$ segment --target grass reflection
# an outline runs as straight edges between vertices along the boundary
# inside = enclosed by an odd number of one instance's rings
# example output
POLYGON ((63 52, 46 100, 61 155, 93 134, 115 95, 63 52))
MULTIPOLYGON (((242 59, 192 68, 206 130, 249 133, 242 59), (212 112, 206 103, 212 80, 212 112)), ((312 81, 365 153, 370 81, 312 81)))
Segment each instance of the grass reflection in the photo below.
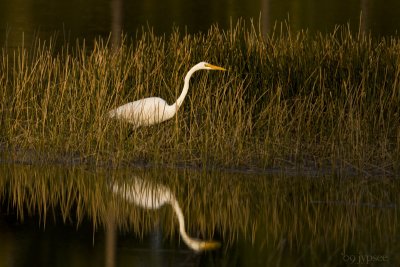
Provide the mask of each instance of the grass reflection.
POLYGON ((375 179, 328 177, 302 177, 255 175, 240 173, 210 172, 187 170, 90 170, 83 168, 71 168, 23 165, 3 165, 0 169, 2 175, 0 181, 0 198, 2 205, 2 212, 16 212, 21 221, 27 216, 38 215, 43 226, 50 220, 75 223, 77 227, 86 218, 92 221, 94 229, 105 227, 110 211, 114 214, 116 227, 120 230, 130 232, 140 237, 161 225, 165 237, 172 240, 178 233, 178 223, 170 208, 162 208, 156 211, 134 206, 121 198, 113 196, 110 189, 113 184, 123 184, 137 176, 147 183, 162 185, 174 196, 181 206, 188 232, 201 239, 216 239, 221 241, 224 252, 238 249, 244 244, 253 244, 253 248, 247 247, 242 249, 249 250, 253 249, 266 251, 272 255, 277 253, 282 256, 288 253, 307 259, 307 263, 318 265, 314 261, 322 260, 321 255, 335 255, 335 260, 343 253, 350 255, 357 253, 386 255, 393 261, 399 260, 394 251, 399 250, 398 197, 398 181, 382 177, 375 179))

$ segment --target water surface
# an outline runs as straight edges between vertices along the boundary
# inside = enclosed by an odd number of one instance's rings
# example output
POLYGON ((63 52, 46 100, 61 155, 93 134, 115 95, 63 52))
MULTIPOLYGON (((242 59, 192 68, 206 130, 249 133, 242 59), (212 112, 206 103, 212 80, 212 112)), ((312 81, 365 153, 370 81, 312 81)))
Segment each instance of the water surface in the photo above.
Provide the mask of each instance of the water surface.
POLYGON ((370 255, 379 257, 379 266, 395 266, 400 263, 399 252, 398 195, 398 181, 383 177, 368 178, 363 177, 299 176, 255 174, 228 172, 216 172, 195 170, 127 169, 114 170, 77 167, 17 165, 2 165, 0 185, 1 214, 0 233, 0 261, 11 263, 7 266, 24 266, 27 260, 43 266, 130 266, 136 263, 155 266, 264 266, 271 264, 278 266, 301 266, 344 265, 360 262, 370 255), (196 252, 189 248, 181 238, 178 221, 171 207, 166 205, 158 209, 146 209, 114 194, 111 189, 113 184, 131 184, 136 178, 167 189, 174 195, 182 210, 188 234, 193 238, 219 241, 222 246, 216 250, 196 252))
POLYGON ((305 1, 275 0, 243 1, 236 0, 210 1, 184 1, 180 0, 154 1, 95 0, 83 1, 52 1, 46 0, 8 1, 2 0, 0 4, 0 43, 13 47, 21 45, 23 40, 27 46, 36 35, 48 40, 54 33, 58 33, 58 38, 75 43, 75 38, 86 39, 90 44, 96 36, 108 37, 111 31, 117 35, 122 31, 133 37, 139 28, 150 26, 158 34, 170 33, 174 26, 191 33, 208 30, 212 25, 217 23, 225 29, 239 18, 243 18, 248 21, 252 18, 264 33, 270 33, 277 22, 288 20, 292 30, 308 29, 312 31, 332 32, 336 24, 344 25, 348 23, 354 31, 358 31, 359 27, 378 36, 396 35, 400 25, 400 2, 395 0, 387 0, 383 3, 379 1, 369 0, 352 0, 348 1, 310 0, 305 1), (360 24, 360 16, 361 12, 363 18, 360 24))

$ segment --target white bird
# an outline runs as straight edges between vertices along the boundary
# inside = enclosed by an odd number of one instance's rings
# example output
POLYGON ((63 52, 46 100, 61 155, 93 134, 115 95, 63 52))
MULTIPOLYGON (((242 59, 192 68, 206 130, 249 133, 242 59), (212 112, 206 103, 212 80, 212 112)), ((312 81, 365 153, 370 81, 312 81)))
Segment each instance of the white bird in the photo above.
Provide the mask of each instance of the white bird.
POLYGON ((174 116, 184 100, 187 94, 189 87, 189 81, 193 73, 199 70, 205 69, 206 70, 218 70, 225 71, 224 68, 210 64, 206 62, 200 62, 191 68, 186 75, 184 79, 184 86, 181 94, 174 104, 170 105, 163 99, 158 97, 152 97, 146 98, 125 104, 108 112, 108 116, 111 118, 121 119, 133 124, 135 128, 142 126, 147 126, 163 122, 170 119, 174 116))
POLYGON ((149 209, 158 209, 167 203, 172 206, 178 218, 180 234, 183 240, 187 245, 187 246, 196 251, 210 250, 219 248, 221 243, 214 241, 205 241, 193 238, 192 238, 186 233, 183 213, 176 199, 170 190, 166 187, 158 184, 154 185, 142 179, 135 177, 131 184, 121 183, 121 185, 115 182, 112 188, 114 194, 124 197, 123 198, 127 201, 135 204, 141 207, 149 209))

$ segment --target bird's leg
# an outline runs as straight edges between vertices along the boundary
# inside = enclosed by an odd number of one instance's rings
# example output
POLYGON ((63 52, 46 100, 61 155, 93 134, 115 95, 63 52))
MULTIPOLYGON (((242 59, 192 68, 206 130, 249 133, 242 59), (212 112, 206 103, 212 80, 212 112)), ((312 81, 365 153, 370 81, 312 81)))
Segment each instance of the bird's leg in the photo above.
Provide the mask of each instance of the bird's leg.
POLYGON ((128 132, 128 134, 126 138, 125 137, 125 141, 133 135, 134 130, 130 128, 128 132))

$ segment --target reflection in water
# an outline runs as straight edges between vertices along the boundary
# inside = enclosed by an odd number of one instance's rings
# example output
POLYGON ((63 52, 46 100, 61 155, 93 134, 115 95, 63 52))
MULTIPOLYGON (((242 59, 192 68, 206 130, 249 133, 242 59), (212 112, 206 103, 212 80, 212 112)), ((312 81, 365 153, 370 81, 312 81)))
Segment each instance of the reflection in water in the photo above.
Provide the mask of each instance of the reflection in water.
POLYGON ((112 212, 110 212, 108 217, 108 221, 106 225, 105 236, 105 266, 108 267, 113 267, 115 266, 115 262, 116 242, 116 230, 115 219, 112 212))
POLYGON ((215 241, 205 241, 192 238, 186 233, 185 227, 184 216, 178 202, 172 192, 165 186, 158 184, 153 184, 142 179, 138 178, 134 178, 131 183, 115 183, 112 189, 114 193, 122 197, 128 201, 146 209, 158 209, 166 204, 170 204, 173 208, 179 222, 179 226, 180 234, 187 246, 196 251, 209 250, 215 249, 220 247, 220 243, 215 241))
POLYGON ((112 266, 166 266, 187 266, 189 261, 194 266, 348 266, 348 257, 374 255, 386 261, 379 266, 400 266, 399 214, 400 199, 398 195, 399 179, 352 177, 270 175, 242 173, 168 169, 164 170, 102 169, 91 170, 86 167, 45 166, 0 164, 0 263, 11 262, 11 266, 112 266), (133 203, 145 208, 155 209, 178 200, 185 215, 186 228, 196 230, 209 238, 216 231, 225 248, 211 253, 196 254, 173 245, 163 244, 162 250, 158 245, 164 235, 170 237, 176 232, 169 211, 162 209, 151 217, 133 203), (119 230, 127 231, 137 236, 121 234, 119 230), (110 189, 110 178, 118 183, 110 189), (156 224, 163 234, 153 232, 156 224), (133 172, 142 179, 132 179, 133 172), (112 188, 118 195, 111 193, 112 188), (103 235, 105 225, 107 233, 103 235))
POLYGON ((112 46, 114 49, 120 46, 121 42, 122 27, 123 23, 122 21, 123 17, 123 9, 122 11, 123 4, 123 0, 112 0, 111 3, 111 40, 112 46))

